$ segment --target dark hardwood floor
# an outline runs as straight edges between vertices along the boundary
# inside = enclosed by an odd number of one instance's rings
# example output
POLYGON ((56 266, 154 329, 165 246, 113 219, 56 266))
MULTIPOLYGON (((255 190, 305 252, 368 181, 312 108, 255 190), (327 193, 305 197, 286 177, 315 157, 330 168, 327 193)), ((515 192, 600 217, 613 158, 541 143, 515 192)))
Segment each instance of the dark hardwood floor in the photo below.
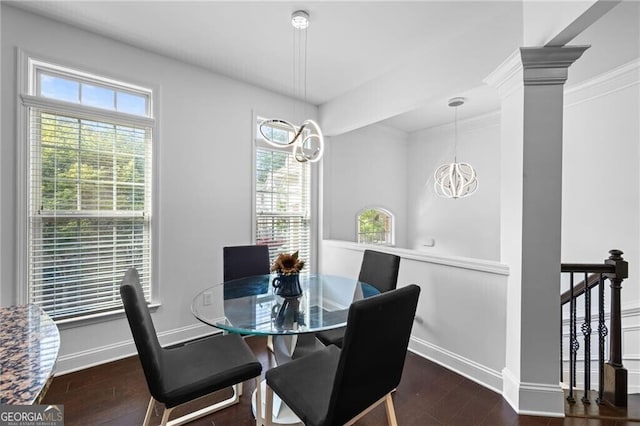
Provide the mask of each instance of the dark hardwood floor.
MULTIPOLYGON (((592 404, 585 409, 576 405, 571 408, 573 417, 555 418, 528 416, 518 416, 500 395, 442 367, 411 353, 408 353, 402 380, 393 397, 398 421, 400 426, 475 425, 498 426, 502 425, 605 426, 640 425, 640 395, 630 395, 629 406, 626 410, 617 410, 592 404), (601 418, 597 419, 585 419, 584 414, 601 418)), ((83 426, 104 425, 128 426, 142 424, 149 398, 147 387, 137 356, 56 377, 42 403, 47 404, 64 404, 65 426, 79 425, 83 426)), ((237 426, 255 425, 250 406, 250 395, 254 388, 253 383, 246 383, 244 394, 238 404, 191 423, 193 425, 237 426)), ((248 337, 248 342, 264 366, 263 373, 274 364, 272 357, 266 348, 266 339, 262 337, 248 337)), ((370 426, 387 425, 383 406, 379 406, 359 422, 357 426, 370 426)), ((213 395, 185 406, 182 412, 203 406, 224 395, 213 395)), ((161 410, 156 410, 155 424, 159 423, 161 410)))

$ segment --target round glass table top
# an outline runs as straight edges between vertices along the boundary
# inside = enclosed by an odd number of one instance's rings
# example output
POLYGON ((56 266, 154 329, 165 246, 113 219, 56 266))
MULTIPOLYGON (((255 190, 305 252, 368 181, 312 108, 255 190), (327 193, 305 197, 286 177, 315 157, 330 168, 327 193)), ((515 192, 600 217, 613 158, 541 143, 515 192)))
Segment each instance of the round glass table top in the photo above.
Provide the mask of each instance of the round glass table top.
POLYGON ((280 335, 309 333, 341 327, 346 325, 349 306, 352 302, 380 293, 375 287, 357 280, 339 276, 320 274, 299 274, 299 281, 302 294, 296 297, 280 297, 272 284, 277 275, 269 274, 228 281, 209 288, 196 295, 192 302, 191 309, 194 316, 203 322, 229 332, 262 335, 280 335))

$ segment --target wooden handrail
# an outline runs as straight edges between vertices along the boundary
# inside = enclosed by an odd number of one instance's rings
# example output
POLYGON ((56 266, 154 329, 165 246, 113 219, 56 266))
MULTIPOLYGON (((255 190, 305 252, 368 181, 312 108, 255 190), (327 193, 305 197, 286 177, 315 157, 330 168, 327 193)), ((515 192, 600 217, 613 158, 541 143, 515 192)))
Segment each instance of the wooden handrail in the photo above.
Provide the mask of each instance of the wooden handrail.
POLYGON ((616 264, 607 264, 603 263, 597 264, 585 264, 563 263, 561 266, 561 273, 570 272, 577 273, 581 272, 588 273, 616 273, 616 264))
MULTIPOLYGON (((604 271, 599 273, 594 273, 590 274, 587 278, 587 287, 590 289, 596 286, 600 283, 600 278, 604 271)), ((584 280, 573 286, 573 297, 576 298, 584 294, 585 290, 585 282, 584 280)), ((570 289, 561 294, 561 305, 564 305, 570 301, 571 297, 571 291, 570 289)), ((562 272, 584 272, 584 269, 580 269, 576 271, 567 271, 563 268, 562 272)), ((610 272, 613 273, 615 269, 612 267, 610 272)), ((613 265, 611 265, 599 265, 609 267, 613 265)), ((589 269, 587 273, 590 272, 594 272, 589 269)))

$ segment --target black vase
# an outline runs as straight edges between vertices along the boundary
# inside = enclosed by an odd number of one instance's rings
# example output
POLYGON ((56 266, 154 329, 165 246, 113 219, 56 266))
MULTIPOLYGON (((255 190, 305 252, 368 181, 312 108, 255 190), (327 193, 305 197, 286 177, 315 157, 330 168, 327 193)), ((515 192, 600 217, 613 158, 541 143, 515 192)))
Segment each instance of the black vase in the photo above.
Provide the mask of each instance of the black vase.
POLYGON ((300 302, 299 298, 289 297, 283 301, 282 305, 278 304, 273 306, 272 315, 275 327, 278 330, 292 330, 297 328, 297 326, 304 324, 303 319, 303 315, 301 315, 299 308, 300 302))
POLYGON ((285 298, 299 297, 302 293, 302 290, 299 281, 299 274, 284 275, 280 274, 272 280, 272 286, 273 284, 275 294, 285 298))

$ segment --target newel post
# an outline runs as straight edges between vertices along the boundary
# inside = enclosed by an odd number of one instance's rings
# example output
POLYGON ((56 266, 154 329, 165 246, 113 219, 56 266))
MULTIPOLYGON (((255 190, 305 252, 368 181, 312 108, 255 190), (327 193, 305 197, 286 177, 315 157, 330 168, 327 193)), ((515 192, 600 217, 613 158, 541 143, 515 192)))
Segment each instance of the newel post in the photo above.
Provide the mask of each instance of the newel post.
POLYGON ((615 272, 611 274, 605 274, 610 281, 611 295, 610 330, 610 354, 608 362, 604 365, 604 399, 616 406, 627 407, 627 370, 623 367, 622 360, 622 340, 621 317, 621 297, 622 281, 628 277, 628 264, 622 257, 623 252, 619 250, 614 249, 609 251, 610 257, 605 260, 605 264, 615 265, 615 272))

